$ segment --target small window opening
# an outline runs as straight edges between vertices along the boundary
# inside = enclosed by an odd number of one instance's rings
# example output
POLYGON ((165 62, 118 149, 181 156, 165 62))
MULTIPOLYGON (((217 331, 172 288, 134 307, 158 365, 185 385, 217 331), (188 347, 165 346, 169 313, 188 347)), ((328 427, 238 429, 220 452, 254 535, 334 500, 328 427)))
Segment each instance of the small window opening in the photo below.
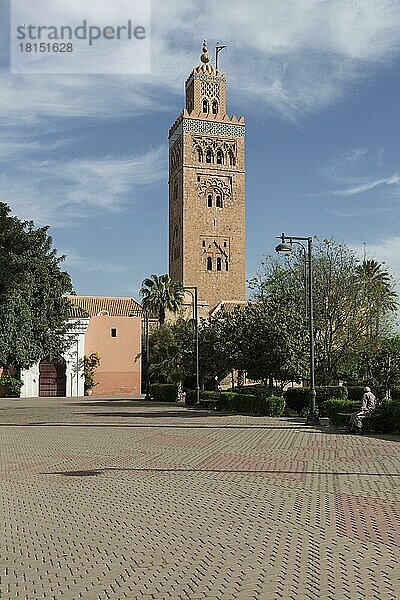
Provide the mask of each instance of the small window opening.
POLYGON ((224 164, 224 160, 223 153, 221 150, 218 150, 217 155, 217 164, 221 164, 220 165, 224 164))
POLYGON ((211 151, 209 148, 206 153, 206 163, 212 163, 213 156, 211 151))
POLYGON ((229 269, 228 262, 226 259, 225 264, 225 268, 227 272, 229 269))
POLYGON ((222 199, 220 195, 217 195, 216 200, 216 207, 222 208, 222 199))
POLYGON ((212 259, 213 258, 209 257, 207 259, 207 270, 211 271, 212 269, 212 259))
POLYGON ((201 179, 199 175, 197 178, 197 182, 200 182, 200 178, 201 179))
POLYGON ((217 114, 218 112, 218 103, 215 99, 212 104, 212 112, 213 114, 217 114))
POLYGON ((203 153, 201 149, 198 149, 198 160, 199 162, 203 162, 203 153))
POLYGON ((212 196, 210 195, 208 195, 208 207, 212 207, 212 196))
POLYGON ((206 243, 204 239, 202 242, 202 246, 205 247, 206 245, 206 243))
POLYGON ((235 166, 235 158, 232 152, 229 153, 230 162, 230 166, 235 166))
POLYGON ((222 267, 221 257, 217 257, 216 265, 217 267, 217 271, 221 271, 222 267))
POLYGON ((227 243, 225 240, 224 242, 224 246, 226 249, 227 245, 227 243))
POLYGON ((113 338, 117 337, 117 329, 115 328, 111 328, 111 337, 115 337, 113 338))
POLYGON ((208 113, 209 111, 209 104, 207 99, 204 99, 203 102, 203 113, 208 113))

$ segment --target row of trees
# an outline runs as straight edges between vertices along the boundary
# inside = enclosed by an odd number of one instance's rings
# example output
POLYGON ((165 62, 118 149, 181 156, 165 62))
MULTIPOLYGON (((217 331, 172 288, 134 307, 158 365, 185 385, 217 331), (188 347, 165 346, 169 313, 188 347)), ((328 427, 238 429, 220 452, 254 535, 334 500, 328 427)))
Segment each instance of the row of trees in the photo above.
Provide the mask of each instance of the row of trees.
MULTIPOLYGON (((368 382, 373 385, 389 388, 400 383, 400 338, 396 329, 397 299, 393 278, 383 265, 372 259, 360 261, 353 250, 330 239, 316 243, 313 259, 316 378, 319 385, 343 380, 354 383, 368 382)), ((220 380, 233 370, 246 371, 250 378, 267 382, 305 381, 308 376, 308 352, 307 311, 303 256, 294 252, 282 258, 267 257, 261 266, 260 271, 250 282, 251 300, 246 306, 228 312, 223 310, 199 324, 200 369, 202 382, 220 380)), ((28 367, 44 357, 58 359, 70 343, 66 335, 68 328, 69 304, 65 296, 73 291, 69 275, 60 268, 63 258, 56 255, 47 227, 35 228, 33 222, 23 221, 11 215, 8 205, 0 202, 0 367, 28 367)), ((151 374, 155 381, 183 381, 194 377, 195 363, 192 324, 179 317, 175 323, 166 323, 167 311, 178 313, 183 301, 183 288, 166 275, 145 279, 141 291, 144 307, 156 314, 161 327, 151 333, 151 374)))
MULTIPOLYGON (((359 260, 356 253, 348 247, 333 240, 323 240, 316 244, 313 258, 316 379, 319 385, 335 384, 339 379, 352 383, 368 382, 373 385, 389 388, 400 383, 400 338, 396 333, 397 298, 393 279, 383 265, 372 259, 359 260)), ((199 324, 200 370, 202 382, 220 380, 233 370, 246 371, 249 378, 269 383, 278 382, 282 385, 291 381, 306 381, 308 377, 308 322, 303 257, 301 253, 293 253, 282 258, 268 256, 262 264, 260 271, 250 282, 252 298, 248 304, 228 312, 223 310, 199 324)), ((154 380, 169 382, 193 378, 195 363, 192 325, 180 317, 175 323, 165 323, 165 312, 160 327, 151 334, 150 371, 154 380)), ((163 300, 156 290, 157 286, 152 286, 151 292, 144 295, 144 304, 154 311, 163 300)), ((176 300, 163 308, 178 311, 182 295, 173 295, 179 288, 174 284, 171 294, 176 300)), ((163 282, 168 288, 168 279, 163 282)))

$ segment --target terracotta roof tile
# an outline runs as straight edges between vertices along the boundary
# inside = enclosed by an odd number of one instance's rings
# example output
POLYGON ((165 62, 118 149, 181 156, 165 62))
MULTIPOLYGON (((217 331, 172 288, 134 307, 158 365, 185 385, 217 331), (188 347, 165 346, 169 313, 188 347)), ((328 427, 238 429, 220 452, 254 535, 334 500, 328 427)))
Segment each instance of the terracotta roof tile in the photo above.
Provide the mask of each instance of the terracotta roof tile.
POLYGON ((78 307, 84 311, 89 317, 98 316, 102 314, 113 316, 140 316, 142 312, 142 307, 134 298, 124 297, 108 297, 86 296, 69 296, 68 299, 74 307, 78 307))

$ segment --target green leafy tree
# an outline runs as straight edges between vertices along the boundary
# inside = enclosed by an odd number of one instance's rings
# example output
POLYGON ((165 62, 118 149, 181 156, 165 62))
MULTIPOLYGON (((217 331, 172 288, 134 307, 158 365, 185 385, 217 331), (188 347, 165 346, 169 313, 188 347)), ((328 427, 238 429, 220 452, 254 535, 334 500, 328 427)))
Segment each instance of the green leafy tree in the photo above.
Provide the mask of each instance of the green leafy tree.
POLYGON ((150 278, 144 279, 139 293, 143 298, 143 308, 153 314, 157 315, 158 320, 160 325, 164 324, 167 311, 172 311, 175 315, 183 305, 184 292, 181 284, 172 280, 168 274, 158 276, 153 274, 150 278))
MULTIPOLYGON (((355 252, 345 245, 332 240, 325 240, 316 242, 313 254, 313 269, 314 283, 313 287, 315 335, 315 363, 317 380, 319 384, 333 383, 340 378, 344 378, 355 352, 360 352, 362 348, 390 332, 396 307, 396 297, 390 275, 378 265, 361 265, 355 252)), ((305 325, 308 314, 304 257, 301 251, 295 251, 280 260, 269 256, 263 264, 261 272, 251 281, 254 297, 258 301, 269 299, 278 293, 279 288, 285 290, 285 312, 280 313, 283 320, 297 311, 298 315, 303 315, 305 325)), ((301 336, 307 335, 305 328, 301 336)), ((298 335, 295 330, 293 335, 298 335)))
POLYGON ((357 355, 355 371, 356 372, 358 381, 369 385, 375 389, 380 391, 381 395, 387 394, 389 397, 391 389, 400 386, 400 334, 390 337, 376 340, 374 344, 367 346, 361 351, 357 355))
POLYGON ((155 329, 151 332, 149 341, 150 345, 150 360, 149 371, 152 382, 160 383, 179 383, 192 374, 193 350, 193 326, 183 319, 179 319, 174 323, 163 323, 159 328, 155 329))
POLYGON ((59 268, 63 258, 57 256, 56 250, 52 248, 52 239, 48 234, 48 227, 35 228, 33 222, 20 220, 16 217, 10 215, 10 208, 4 203, 0 203, 0 366, 7 367, 13 366, 26 368, 43 358, 58 359, 70 344, 66 333, 68 329, 69 303, 64 294, 71 293, 72 287, 70 276, 59 268))

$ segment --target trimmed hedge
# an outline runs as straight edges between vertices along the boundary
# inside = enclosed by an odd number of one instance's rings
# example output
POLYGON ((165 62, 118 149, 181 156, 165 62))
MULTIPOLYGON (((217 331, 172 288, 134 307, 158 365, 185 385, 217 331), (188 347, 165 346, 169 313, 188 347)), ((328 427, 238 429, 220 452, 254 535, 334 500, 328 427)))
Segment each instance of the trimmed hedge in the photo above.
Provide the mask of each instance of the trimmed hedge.
POLYGON ((324 412, 329 419, 331 424, 335 427, 341 426, 345 426, 349 421, 349 416, 340 415, 337 413, 352 413, 359 409, 359 402, 354 402, 350 400, 341 398, 331 399, 325 401, 323 405, 324 412))
MULTIPOLYGON (((185 404, 189 406, 193 406, 195 404, 196 400, 196 390, 187 390, 186 393, 185 400, 185 404)), ((204 399, 210 399, 219 398, 220 396, 220 392, 216 392, 204 390, 200 390, 199 398, 204 399)))
POLYGON ((355 402, 361 402, 363 394, 364 394, 364 386, 349 386, 347 387, 348 393, 348 399, 355 402))
POLYGON ((10 397, 19 397, 21 388, 23 386, 23 382, 15 377, 10 375, 6 374, 0 377, 0 386, 4 387, 6 391, 6 396, 10 397))
POLYGON ((279 416, 283 413, 285 406, 285 402, 283 397, 273 396, 266 397, 250 395, 240 394, 233 392, 226 392, 221 394, 220 408, 226 412, 243 413, 247 413, 262 416, 279 416))
POLYGON ((375 421, 374 426, 377 431, 384 433, 389 433, 400 434, 400 402, 391 400, 384 404, 381 409, 378 409, 378 414, 375 421))
POLYGON ((150 384, 150 395, 154 401, 167 402, 176 402, 178 398, 178 389, 177 385, 171 384, 150 384))
MULTIPOLYGON (((309 405, 310 397, 308 388, 297 387, 299 388, 289 388, 283 393, 287 407, 301 415, 305 412, 309 405)), ((347 388, 343 386, 320 386, 316 388, 316 399, 317 405, 323 410, 322 406, 327 400, 334 399, 347 399, 347 388)))
MULTIPOLYGON (((223 411, 227 412, 252 414, 262 416, 281 416, 285 407, 285 402, 283 397, 273 396, 265 397, 233 392, 209 392, 201 390, 200 397, 203 400, 211 399, 209 400, 219 399, 218 408, 223 411)), ((193 389, 186 392, 186 398, 185 403, 190 406, 194 405, 196 398, 196 393, 193 389)))
POLYGON ((281 392, 280 388, 275 387, 269 387, 262 384, 256 384, 243 386, 239 388, 236 388, 232 391, 240 394, 267 397, 276 396, 280 396, 281 392))

